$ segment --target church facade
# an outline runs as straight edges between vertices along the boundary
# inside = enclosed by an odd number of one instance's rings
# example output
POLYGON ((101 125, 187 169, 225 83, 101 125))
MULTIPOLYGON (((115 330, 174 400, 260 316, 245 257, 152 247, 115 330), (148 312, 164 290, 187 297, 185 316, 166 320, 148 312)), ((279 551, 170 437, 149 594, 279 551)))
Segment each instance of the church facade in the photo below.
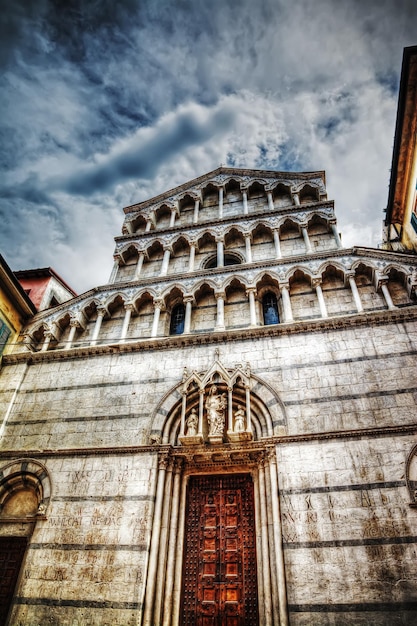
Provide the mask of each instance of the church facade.
POLYGON ((0 449, 0 555, 9 575, 1 590, 2 623, 23 626, 39 624, 145 626, 279 626, 366 624, 382 626, 415 623, 417 616, 417 515, 416 376, 417 260, 416 256, 360 247, 343 248, 332 201, 327 199, 324 172, 283 172, 221 168, 144 202, 126 208, 122 234, 115 239, 114 268, 108 283, 36 315, 26 327, 16 350, 4 357, 0 377, 1 434, 0 449))

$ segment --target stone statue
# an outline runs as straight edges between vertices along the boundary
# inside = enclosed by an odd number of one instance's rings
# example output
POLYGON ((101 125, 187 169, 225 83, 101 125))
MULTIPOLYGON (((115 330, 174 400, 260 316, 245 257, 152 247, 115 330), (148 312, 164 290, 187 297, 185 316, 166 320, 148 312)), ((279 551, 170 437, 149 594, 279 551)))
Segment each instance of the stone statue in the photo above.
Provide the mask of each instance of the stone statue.
POLYGON ((218 394, 216 386, 212 385, 208 396, 205 405, 207 412, 207 418, 209 426, 209 436, 216 436, 223 435, 225 422, 224 412, 227 405, 226 393, 218 394))
POLYGON ((234 414, 235 421, 234 422, 234 432, 241 432, 245 431, 245 414, 242 408, 240 406, 234 414))
POLYGON ((194 409, 193 407, 189 416, 186 421, 187 430, 186 435, 189 436, 195 436, 197 435, 198 423, 198 418, 195 407, 194 409))

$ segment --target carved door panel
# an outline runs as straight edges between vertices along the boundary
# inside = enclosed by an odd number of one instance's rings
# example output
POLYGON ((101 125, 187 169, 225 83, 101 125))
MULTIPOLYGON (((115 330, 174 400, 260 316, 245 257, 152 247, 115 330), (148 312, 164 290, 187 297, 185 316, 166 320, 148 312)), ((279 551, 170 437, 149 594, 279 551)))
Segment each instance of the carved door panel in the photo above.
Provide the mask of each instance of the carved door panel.
POLYGON ((228 476, 191 477, 188 486, 183 573, 183 584, 181 622, 181 626, 256 626, 258 622, 258 611, 253 486, 250 475, 232 475, 228 476))
POLYGON ((5 624, 22 562, 26 548, 27 543, 27 539, 23 537, 0 537, 0 626, 5 624))

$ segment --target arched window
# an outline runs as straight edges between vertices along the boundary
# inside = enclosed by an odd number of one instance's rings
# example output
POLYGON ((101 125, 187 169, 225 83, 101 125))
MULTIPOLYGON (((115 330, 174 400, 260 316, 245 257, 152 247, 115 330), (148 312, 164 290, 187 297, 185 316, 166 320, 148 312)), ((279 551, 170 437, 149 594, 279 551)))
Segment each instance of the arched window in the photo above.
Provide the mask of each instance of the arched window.
MULTIPOLYGON (((240 256, 234 253, 226 252, 224 255, 224 266, 228 266, 242 263, 240 256)), ((217 268, 217 255, 212 255, 203 265, 204 269, 208 269, 217 268)))
POLYGON ((174 306, 172 310, 170 324, 170 335, 181 335, 184 331, 185 309, 184 305, 181 303, 174 306))
POLYGON ((268 292, 262 297, 263 315, 265 325, 278 324, 279 320, 278 306, 277 299, 274 293, 268 292))

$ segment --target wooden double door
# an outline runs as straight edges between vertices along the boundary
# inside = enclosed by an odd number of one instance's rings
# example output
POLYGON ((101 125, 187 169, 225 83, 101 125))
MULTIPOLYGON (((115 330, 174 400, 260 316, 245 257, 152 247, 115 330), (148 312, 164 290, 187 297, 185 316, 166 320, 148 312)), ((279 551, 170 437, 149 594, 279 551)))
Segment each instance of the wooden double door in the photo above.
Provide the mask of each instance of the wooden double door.
POLYGON ((185 626, 258 626, 258 600, 253 482, 249 474, 229 474, 231 475, 191 476, 188 483, 183 572, 183 581, 180 625, 185 626))

